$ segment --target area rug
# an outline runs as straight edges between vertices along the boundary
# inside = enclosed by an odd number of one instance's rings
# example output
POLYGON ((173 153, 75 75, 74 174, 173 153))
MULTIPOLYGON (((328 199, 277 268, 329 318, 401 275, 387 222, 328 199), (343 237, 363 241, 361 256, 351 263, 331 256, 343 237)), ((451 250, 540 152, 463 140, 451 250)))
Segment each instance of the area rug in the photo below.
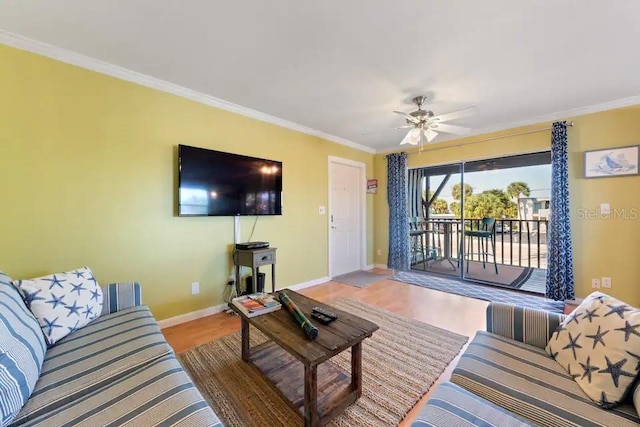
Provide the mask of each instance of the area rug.
POLYGON ((469 283, 456 279, 430 274, 411 272, 398 272, 391 278, 394 280, 435 290, 487 301, 505 303, 545 310, 558 313, 563 313, 564 309, 564 302, 547 299, 543 297, 515 291, 499 289, 486 285, 469 283))
MULTIPOLYGON (((530 278, 534 269, 529 267, 524 267, 498 264, 498 274, 496 274, 493 263, 488 263, 483 267, 482 262, 474 261, 470 261, 468 270, 465 273, 465 278, 493 284, 499 286, 514 289, 520 289, 530 278)), ((412 270, 432 272, 441 274, 459 276, 460 272, 459 268, 453 268, 448 262, 429 262, 427 267, 421 262, 411 266, 412 270)))
POLYGON ((358 271, 338 276, 332 278, 332 280, 341 283, 353 286, 360 288, 364 288, 375 282, 391 277, 391 276, 382 274, 378 274, 365 271, 358 271))
MULTIPOLYGON (((426 392, 460 351, 468 338, 443 329, 398 315, 352 299, 340 298, 328 304, 375 322, 381 328, 364 341, 362 351, 363 393, 361 397, 328 425, 333 426, 368 426, 377 427, 397 425, 426 392)), ((241 340, 238 332, 179 354, 178 358, 216 413, 227 427, 252 426, 303 426, 302 417, 293 411, 252 365, 242 362, 240 356, 241 340)), ((350 372, 351 351, 346 351, 324 363, 334 363, 346 373, 350 372)), ((268 339, 252 327, 250 335, 252 347, 268 339)))

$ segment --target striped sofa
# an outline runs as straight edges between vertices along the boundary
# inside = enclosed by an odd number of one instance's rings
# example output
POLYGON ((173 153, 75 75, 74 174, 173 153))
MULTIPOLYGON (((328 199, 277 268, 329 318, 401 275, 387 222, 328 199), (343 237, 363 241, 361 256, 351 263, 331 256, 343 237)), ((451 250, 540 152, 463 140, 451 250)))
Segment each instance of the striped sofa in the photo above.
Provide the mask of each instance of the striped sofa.
MULTIPOLYGON (((27 378, 36 374, 37 381, 27 401, 17 414, 1 418, 11 426, 66 426, 75 425, 100 426, 222 426, 216 415, 203 398, 177 360, 171 348, 165 340, 156 321, 147 307, 141 305, 141 289, 139 283, 122 283, 103 286, 104 301, 102 315, 81 329, 70 334, 46 350, 39 375, 30 364, 22 370, 27 378)), ((0 316, 0 336, 19 329, 8 323, 19 324, 24 337, 29 313, 22 303, 19 293, 8 282, 5 274, 0 277, 0 316)), ((17 345, 37 355, 41 350, 18 335, 7 336, 7 340, 15 338, 17 345)), ((0 387, 2 370, 0 365, 0 387)))
MULTIPOLYGON (((609 410, 602 409, 591 401, 567 372, 547 354, 544 349, 552 333, 563 319, 564 315, 492 302, 487 309, 487 331, 479 331, 462 355, 452 374, 451 382, 440 384, 413 424, 417 427, 430 426, 511 426, 532 425, 553 427, 576 426, 608 426, 623 427, 640 425, 640 418, 630 398, 628 404, 609 410)), ((640 395, 640 383, 633 394, 640 395)))

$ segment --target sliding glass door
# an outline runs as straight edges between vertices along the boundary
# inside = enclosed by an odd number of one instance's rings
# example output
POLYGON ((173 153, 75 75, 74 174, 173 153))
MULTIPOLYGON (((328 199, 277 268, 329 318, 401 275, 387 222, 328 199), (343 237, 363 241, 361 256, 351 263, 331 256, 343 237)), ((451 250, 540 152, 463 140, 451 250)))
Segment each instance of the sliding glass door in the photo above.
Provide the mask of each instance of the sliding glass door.
POLYGON ((550 209, 549 197, 551 172, 549 151, 416 169, 410 171, 409 176, 411 269, 515 289, 544 293, 547 246, 547 228, 550 209))

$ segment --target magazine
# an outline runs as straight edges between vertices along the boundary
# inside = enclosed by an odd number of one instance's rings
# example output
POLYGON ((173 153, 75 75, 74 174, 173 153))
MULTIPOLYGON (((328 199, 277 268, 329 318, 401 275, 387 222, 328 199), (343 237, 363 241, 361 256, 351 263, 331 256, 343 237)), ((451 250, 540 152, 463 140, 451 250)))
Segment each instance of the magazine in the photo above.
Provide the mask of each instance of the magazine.
POLYGON ((253 294, 234 298, 231 303, 241 311, 249 318, 279 310, 281 307, 280 303, 271 297, 276 304, 274 304, 266 299, 264 299, 267 305, 263 305, 260 301, 263 297, 253 294))

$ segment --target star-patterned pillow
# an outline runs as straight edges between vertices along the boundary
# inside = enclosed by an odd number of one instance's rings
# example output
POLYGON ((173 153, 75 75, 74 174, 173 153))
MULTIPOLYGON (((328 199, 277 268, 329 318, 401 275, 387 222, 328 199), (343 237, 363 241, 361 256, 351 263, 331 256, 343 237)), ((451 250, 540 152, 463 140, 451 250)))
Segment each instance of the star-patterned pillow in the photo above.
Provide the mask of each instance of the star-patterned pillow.
POLYGON ((552 335, 545 350, 572 376, 589 398, 604 408, 611 408, 621 403, 627 395, 640 371, 640 310, 600 292, 595 292, 590 295, 563 321, 552 335))
POLYGON ((26 304, 38 321, 44 333, 47 344, 52 345, 70 333, 84 326, 99 316, 102 310, 103 295, 101 289, 89 268, 85 267, 75 270, 27 280, 17 280, 12 283, 19 290, 26 304))
POLYGON ((633 399, 634 405, 639 416, 640 416, 640 383, 638 383, 633 394, 633 399))

